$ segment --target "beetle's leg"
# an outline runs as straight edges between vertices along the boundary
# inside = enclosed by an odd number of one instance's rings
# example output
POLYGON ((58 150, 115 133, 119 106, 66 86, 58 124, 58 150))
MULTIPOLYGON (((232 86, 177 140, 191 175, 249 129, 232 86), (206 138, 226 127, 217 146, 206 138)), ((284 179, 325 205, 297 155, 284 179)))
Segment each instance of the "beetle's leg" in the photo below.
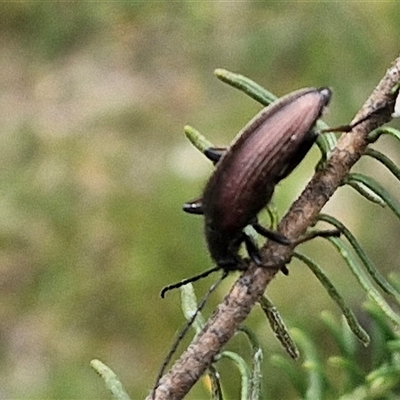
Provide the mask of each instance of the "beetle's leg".
MULTIPOLYGON (((183 205, 183 211, 192 214, 202 215, 204 214, 202 202, 202 197, 188 202, 183 205)), ((205 156, 215 164, 218 162, 222 155, 226 152, 226 148, 210 147, 204 150, 205 156)))
POLYGON ((258 247, 254 240, 249 236, 244 233, 243 234, 243 240, 245 244, 246 248, 246 249, 251 259, 256 265, 261 266, 262 266, 262 261, 260 252, 258 247))
POLYGON ((183 204, 182 208, 183 210, 184 211, 191 214, 195 214, 200 215, 204 214, 202 200, 202 198, 198 198, 200 199, 196 199, 183 204))
MULTIPOLYGON (((245 234, 244 235, 244 240, 247 251, 251 259, 256 265, 261 266, 263 265, 259 248, 251 237, 245 234)), ((285 265, 281 267, 281 271, 284 275, 288 275, 290 273, 285 265)))
POLYGON ((286 266, 285 264, 284 266, 282 266, 280 270, 283 274, 287 276, 289 275, 289 271, 287 267, 286 266))
MULTIPOLYGON (((191 283, 206 277, 212 273, 222 269, 222 267, 221 266, 217 266, 207 270, 200 274, 191 277, 170 285, 164 287, 161 292, 161 297, 164 298, 166 292, 180 287, 185 285, 189 283, 191 283)), ((226 274, 224 271, 224 276, 226 276, 226 274)))
POLYGON ((226 148, 208 147, 210 148, 205 149, 203 153, 204 153, 205 156, 215 164, 218 162, 222 155, 226 152, 226 148))
POLYGON ((280 244, 285 245, 291 245, 292 243, 288 238, 281 234, 275 231, 270 230, 264 227, 256 221, 251 224, 251 225, 255 230, 258 233, 263 236, 280 244))

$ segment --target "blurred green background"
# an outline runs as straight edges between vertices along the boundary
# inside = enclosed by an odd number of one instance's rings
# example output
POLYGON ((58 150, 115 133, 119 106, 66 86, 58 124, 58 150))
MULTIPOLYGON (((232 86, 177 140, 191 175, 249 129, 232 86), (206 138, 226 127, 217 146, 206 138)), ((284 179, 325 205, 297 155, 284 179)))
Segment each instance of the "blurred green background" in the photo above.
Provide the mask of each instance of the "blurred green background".
MULTIPOLYGON (((226 145, 261 107, 241 93, 216 80, 212 72, 218 67, 245 74, 279 96, 305 86, 331 86, 335 92, 326 121, 333 126, 349 122, 399 52, 400 6, 397 2, 275 2, 265 1, 51 2, 13 2, 0 5, 0 137, 0 398, 27 399, 110 398, 107 391, 88 363, 94 358, 99 358, 117 372, 133 399, 144 398, 152 386, 160 364, 182 322, 178 292, 171 292, 163 301, 159 296, 161 287, 211 267, 202 236, 202 219, 182 213, 181 204, 199 194, 212 166, 183 137, 183 125, 190 123, 217 145, 226 145)), ((340 189, 326 209, 351 228, 384 274, 397 270, 400 261, 399 225, 388 211, 372 206, 349 189, 340 189)), ((311 273, 300 264, 292 263, 289 277, 278 276, 268 290, 289 326, 305 327, 329 356, 336 350, 318 316, 323 309, 337 310, 311 273)), ((365 315, 361 306, 366 296, 327 243, 320 240, 303 248, 317 258, 362 319, 365 315)), ((255 309, 247 323, 258 333, 265 350, 265 393, 272 398, 294 398, 294 392, 283 375, 268 364, 269 356, 281 351, 259 309, 255 309)), ((281 215, 304 186, 319 155, 315 148, 294 174, 277 189, 276 203, 281 215)), ((372 174, 400 200, 398 184, 376 161, 362 161, 357 169, 372 174)), ((238 373, 226 360, 221 365, 222 377, 230 398, 238 398, 238 373)), ((377 146, 400 164, 400 147, 383 138, 377 146)), ((214 294, 205 311, 210 312, 231 286, 233 275, 214 294)), ((207 398, 207 389, 200 382, 187 399, 207 398)), ((215 276, 195 284, 199 296, 215 280, 215 276)), ((235 338, 229 348, 247 352, 244 342, 235 338)))

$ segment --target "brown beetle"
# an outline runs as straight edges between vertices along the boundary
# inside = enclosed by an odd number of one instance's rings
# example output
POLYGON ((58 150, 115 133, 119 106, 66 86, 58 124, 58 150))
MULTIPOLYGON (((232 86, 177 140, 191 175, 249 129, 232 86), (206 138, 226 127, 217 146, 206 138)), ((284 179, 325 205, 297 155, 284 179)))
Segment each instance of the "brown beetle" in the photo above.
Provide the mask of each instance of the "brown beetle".
POLYGON ((332 94, 329 88, 323 88, 306 88, 288 94, 264 109, 252 119, 238 135, 227 150, 210 148, 205 152, 206 156, 216 163, 216 168, 206 185, 201 199, 186 203, 183 207, 184 211, 196 214, 203 214, 205 218, 205 236, 210 255, 218 263, 216 267, 197 276, 164 288, 162 294, 171 289, 201 278, 221 268, 226 272, 245 268, 246 264, 237 254, 243 241, 251 259, 261 266, 261 259, 258 248, 251 238, 243 232, 245 226, 252 225, 257 232, 270 239, 285 245, 291 244, 290 240, 278 233, 262 227, 257 221, 257 215, 271 200, 275 187, 281 180, 288 176, 304 157, 319 134, 313 129, 316 122, 329 102, 332 94))
POLYGON ((293 171, 309 150, 316 139, 317 135, 313 128, 331 97, 331 91, 327 88, 310 88, 300 90, 289 94, 265 109, 251 121, 217 163, 216 168, 204 190, 202 200, 202 209, 205 219, 205 236, 211 256, 221 268, 231 270, 236 269, 239 261, 237 254, 240 244, 244 241, 251 257, 258 263, 259 257, 247 236, 242 231, 248 225, 253 225, 256 231, 271 239, 283 244, 290 244, 290 241, 281 235, 261 227, 256 221, 257 215, 271 200, 275 186, 293 171))

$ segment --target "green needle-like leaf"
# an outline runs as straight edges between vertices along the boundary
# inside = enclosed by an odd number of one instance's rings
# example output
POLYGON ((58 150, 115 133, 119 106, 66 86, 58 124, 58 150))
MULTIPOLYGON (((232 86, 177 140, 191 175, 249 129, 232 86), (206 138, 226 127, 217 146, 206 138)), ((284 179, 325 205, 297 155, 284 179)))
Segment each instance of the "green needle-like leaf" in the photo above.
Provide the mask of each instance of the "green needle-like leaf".
POLYGON ((108 390, 111 392, 113 399, 118 400, 130 400, 130 398, 123 386, 114 372, 110 368, 100 361, 95 359, 90 362, 91 365, 96 371, 103 379, 108 390))
POLYGON ((233 87, 238 89, 242 91, 250 97, 254 99, 263 105, 266 106, 270 104, 278 98, 273 94, 261 86, 250 79, 244 76, 239 74, 233 73, 224 69, 218 68, 214 72, 217 78, 233 87))
POLYGON ((334 217, 325 214, 321 214, 318 216, 318 220, 327 222, 331 224, 337 228, 346 238, 357 254, 360 259, 363 263, 366 269, 369 274, 380 287, 388 294, 394 297, 400 305, 400 295, 396 289, 381 275, 374 265, 372 261, 364 251, 353 234, 350 231, 350 230, 334 217))
POLYGON ((322 158, 320 162, 317 166, 317 170, 320 164, 326 161, 330 153, 337 144, 337 139, 334 133, 328 131, 329 127, 325 122, 320 119, 317 121, 315 129, 319 132, 324 130, 325 132, 319 134, 316 143, 320 150, 322 155, 322 158))
POLYGON ((205 138, 201 133, 192 127, 188 125, 187 124, 184 128, 184 132, 186 136, 189 140, 195 147, 196 148, 203 153, 207 149, 211 147, 214 147, 212 143, 205 138))
POLYGON ((268 204, 267 211, 270 220, 270 224, 269 225, 270 229, 276 230, 279 222, 279 218, 277 208, 273 201, 272 201, 268 204))
POLYGON ((369 345, 370 340, 369 336, 366 332, 361 326, 358 322, 354 314, 343 298, 336 289, 335 287, 320 267, 312 260, 308 257, 304 255, 294 251, 293 256, 299 259, 305 263, 311 270, 324 287, 330 296, 342 310, 343 314, 347 321, 350 328, 356 336, 363 344, 365 346, 369 345))
POLYGON ((263 310, 276 337, 283 347, 289 356, 295 360, 299 358, 299 352, 297 347, 279 313, 277 309, 269 298, 264 296, 260 299, 260 303, 262 310, 263 310))
POLYGON ((257 336, 252 330, 245 326, 241 326, 240 328, 239 326, 238 332, 241 332, 245 334, 249 341, 251 345, 253 353, 259 350, 261 347, 257 336))
POLYGON ((371 202, 380 206, 384 208, 386 205, 385 201, 375 193, 367 188, 366 186, 361 183, 351 180, 349 180, 347 176, 343 181, 343 184, 347 184, 348 185, 354 189, 361 195, 371 202))
POLYGON ((251 345, 252 349, 252 367, 251 371, 250 394, 249 400, 260 400, 261 398, 262 372, 261 370, 262 368, 263 353, 257 336, 252 330, 245 326, 241 326, 238 331, 244 333, 248 339, 251 345))
POLYGON ((400 318, 392 309, 381 295, 375 288, 364 273, 363 271, 355 261, 348 251, 345 244, 341 239, 333 237, 328 237, 327 240, 331 242, 341 255, 368 296, 372 300, 376 303, 391 321, 397 325, 400 325, 400 318))
POLYGON ((364 154, 374 158, 381 162, 381 163, 387 167, 398 180, 400 180, 400 168, 398 168, 396 164, 385 155, 382 153, 376 150, 371 148, 367 148, 366 152, 364 154))
POLYGON ((259 349, 253 354, 252 363, 252 371, 251 378, 250 395, 249 400, 262 400, 261 394, 262 382, 263 378, 262 369, 263 354, 261 349, 259 349))
POLYGON ((400 141, 400 131, 394 128, 390 127, 381 127, 376 129, 369 133, 368 138, 368 142, 372 143, 377 141, 381 135, 385 134, 390 135, 394 137, 398 140, 400 141))
POLYGON ((357 173, 351 173, 346 177, 346 181, 353 181, 360 182, 379 196, 389 207, 400 220, 400 204, 379 184, 373 179, 364 175, 357 173))
MULTIPOLYGON (((316 170, 318 170, 324 166, 324 164, 328 158, 329 155, 332 150, 336 145, 337 141, 336 136, 332 133, 324 133, 319 135, 316 141, 316 143, 321 152, 322 156, 320 161, 319 162, 316 167, 316 170)), ((317 122, 317 127, 319 126, 319 122, 322 122, 320 121, 317 122)))
POLYGON ((197 311, 198 307, 197 301, 192 284, 188 283, 188 284, 184 285, 180 288, 181 292, 181 304, 182 310, 186 319, 186 320, 190 321, 194 314, 197 312, 197 315, 193 323, 193 327, 197 335, 201 331, 205 324, 205 320, 201 313, 197 311))
POLYGON ((243 358, 236 353, 229 351, 225 351, 221 353, 221 357, 229 358, 234 361, 238 368, 242 379, 241 392, 241 400, 249 400, 251 383, 251 374, 249 369, 246 363, 243 358))

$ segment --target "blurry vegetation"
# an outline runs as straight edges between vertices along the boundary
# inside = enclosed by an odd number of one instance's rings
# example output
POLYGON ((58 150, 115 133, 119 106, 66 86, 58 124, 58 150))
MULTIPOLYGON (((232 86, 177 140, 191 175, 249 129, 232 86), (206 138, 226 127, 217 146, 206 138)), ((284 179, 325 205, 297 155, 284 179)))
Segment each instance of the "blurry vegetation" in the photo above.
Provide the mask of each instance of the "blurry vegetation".
MULTIPOLYGON (((211 72, 219 66, 242 73, 279 95, 304 86, 331 86, 335 93, 327 120, 332 126, 348 122, 398 53, 398 26, 400 7, 396 2, 354 3, 189 2, 18 2, 1 3, 0 34, 2 45, 0 84, 0 288, 0 397, 25 399, 42 398, 109 398, 108 392, 104 389, 88 363, 98 357, 117 373, 132 398, 142 398, 153 384, 157 370, 177 328, 183 323, 177 295, 171 292, 164 301, 158 297, 161 287, 211 266, 203 244, 201 219, 182 214, 181 203, 198 195, 211 167, 185 140, 182 126, 191 122, 217 144, 225 146, 261 106, 217 81, 211 72)), ((289 325, 305 329, 326 358, 335 353, 336 345, 316 316, 324 308, 337 311, 318 283, 300 263, 293 263, 288 278, 282 276, 275 280, 268 293, 289 325)), ((399 266, 398 222, 392 220, 390 212, 378 210, 348 189, 341 189, 326 208, 346 224, 359 239, 384 276, 399 266)), ((368 319, 360 305, 365 296, 338 257, 327 252, 327 245, 318 242, 303 247, 317 258, 358 313, 368 319)), ((303 187, 316 161, 317 151, 278 189, 275 202, 281 214, 303 187)), ((271 398, 297 398, 293 389, 282 380, 282 373, 264 361, 265 390, 271 398)), ((254 311, 247 322, 259 336, 266 360, 279 349, 261 312, 254 311)), ((363 160, 357 169, 371 174, 398 198, 398 185, 375 161, 363 160)), ((220 370, 232 399, 238 394, 237 375, 228 364, 220 370)), ((376 146, 400 164, 399 149, 384 137, 376 146)), ((229 288, 229 279, 210 300, 206 313, 229 288)), ((203 398, 207 391, 199 384, 187 398, 203 398)), ((196 284, 196 292, 203 293, 212 279, 196 284)), ((237 339, 230 346, 240 350, 244 345, 237 339)))
MULTIPOLYGON (((373 339, 371 349, 367 352, 356 339, 344 318, 340 321, 334 317, 333 313, 326 311, 321 313, 319 318, 326 331, 325 335, 337 346, 328 357, 322 357, 321 346, 304 330, 294 328, 288 332, 280 320, 279 324, 286 332, 286 339, 294 338, 301 351, 301 358, 295 363, 287 355, 277 354, 270 356, 270 363, 281 372, 280 381, 283 387, 282 395, 266 395, 263 391, 263 379, 266 387, 269 385, 269 376, 263 376, 262 362, 265 353, 253 331, 244 325, 236 333, 235 338, 241 336, 246 339, 241 347, 240 353, 224 350, 219 354, 214 363, 202 380, 209 393, 207 398, 214 400, 224 398, 225 385, 218 372, 221 363, 226 359, 230 365, 231 371, 238 371, 240 386, 234 398, 245 400, 253 400, 287 398, 289 390, 294 390, 297 399, 312 400, 320 399, 361 400, 371 399, 391 400, 397 399, 400 392, 400 337, 380 308, 368 300, 363 306, 368 316, 368 327, 373 339)), ((92 365, 102 377, 116 400, 129 400, 117 377, 96 359, 92 365)), ((181 288, 182 310, 188 321, 196 311, 197 305, 191 284, 181 288)), ((205 323, 204 317, 199 313, 192 328, 197 334, 205 323)), ((264 297, 261 308, 271 310, 272 303, 264 297)), ((276 320, 271 325, 276 332, 276 320)))

